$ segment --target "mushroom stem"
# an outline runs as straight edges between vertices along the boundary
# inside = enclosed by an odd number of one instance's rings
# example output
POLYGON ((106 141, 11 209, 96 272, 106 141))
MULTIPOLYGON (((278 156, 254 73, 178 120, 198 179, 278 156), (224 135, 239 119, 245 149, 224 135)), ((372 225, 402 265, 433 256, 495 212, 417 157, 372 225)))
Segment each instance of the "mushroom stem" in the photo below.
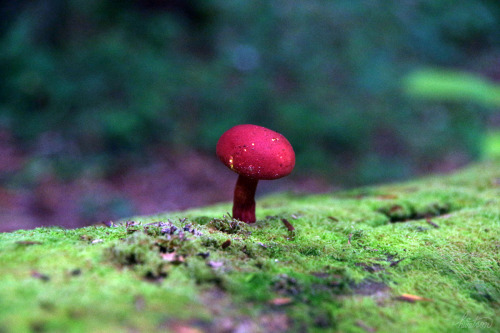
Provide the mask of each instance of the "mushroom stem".
POLYGON ((235 188, 234 194, 233 209, 233 217, 244 222, 249 223, 253 223, 256 221, 255 210, 255 201, 254 199, 258 182, 258 179, 254 179, 239 175, 235 188))

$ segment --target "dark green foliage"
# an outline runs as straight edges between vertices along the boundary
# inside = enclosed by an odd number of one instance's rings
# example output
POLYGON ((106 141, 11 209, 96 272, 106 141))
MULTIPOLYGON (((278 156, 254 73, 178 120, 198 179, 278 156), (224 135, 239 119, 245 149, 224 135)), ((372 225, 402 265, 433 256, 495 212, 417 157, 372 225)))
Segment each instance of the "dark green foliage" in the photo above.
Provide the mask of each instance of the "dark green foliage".
POLYGON ((17 1, 15 5, 5 5, 0 22, 0 125, 9 128, 22 143, 33 149, 39 149, 42 142, 52 142, 45 154, 61 156, 76 166, 82 158, 106 165, 106 161, 95 156, 111 155, 111 165, 118 155, 142 152, 145 146, 161 144, 174 148, 189 145, 211 153, 220 134, 237 123, 255 123, 275 129, 289 138, 296 151, 299 170, 314 169, 354 184, 406 177, 432 160, 438 160, 454 153, 477 156, 483 127, 482 118, 477 106, 455 103, 424 103, 406 98, 401 92, 401 78, 409 71, 422 65, 457 67, 488 73, 494 70, 488 58, 500 50, 500 8, 497 2, 468 0, 403 2, 399 1, 260 1, 133 1, 116 3, 109 1, 17 1))

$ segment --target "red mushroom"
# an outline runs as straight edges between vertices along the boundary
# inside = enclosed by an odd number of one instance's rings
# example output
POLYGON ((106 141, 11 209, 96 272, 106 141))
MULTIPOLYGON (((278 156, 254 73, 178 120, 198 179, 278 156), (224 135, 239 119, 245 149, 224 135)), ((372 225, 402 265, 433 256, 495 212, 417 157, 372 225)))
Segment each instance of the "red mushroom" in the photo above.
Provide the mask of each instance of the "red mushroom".
POLYGON ((220 138, 216 147, 217 156, 230 169, 239 174, 234 193, 233 210, 233 217, 247 223, 252 223, 256 222, 255 211, 255 202, 254 198, 257 185, 259 180, 271 180, 281 178, 291 173, 295 164, 295 155, 292 147, 288 140, 281 134, 260 126, 246 124, 235 126, 224 133, 220 138))

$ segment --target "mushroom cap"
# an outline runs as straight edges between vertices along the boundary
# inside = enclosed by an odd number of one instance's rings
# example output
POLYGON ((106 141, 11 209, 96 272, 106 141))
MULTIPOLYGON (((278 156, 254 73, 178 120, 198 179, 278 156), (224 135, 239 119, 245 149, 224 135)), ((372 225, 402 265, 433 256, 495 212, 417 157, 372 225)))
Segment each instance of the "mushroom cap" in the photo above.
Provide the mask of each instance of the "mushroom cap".
POLYGON ((225 132, 220 138, 216 147, 216 153, 220 160, 229 168, 239 174, 253 179, 264 180, 268 180, 277 179, 286 176, 291 173, 295 164, 295 154, 291 145, 287 139, 282 135, 264 127, 248 124, 234 126, 225 132))

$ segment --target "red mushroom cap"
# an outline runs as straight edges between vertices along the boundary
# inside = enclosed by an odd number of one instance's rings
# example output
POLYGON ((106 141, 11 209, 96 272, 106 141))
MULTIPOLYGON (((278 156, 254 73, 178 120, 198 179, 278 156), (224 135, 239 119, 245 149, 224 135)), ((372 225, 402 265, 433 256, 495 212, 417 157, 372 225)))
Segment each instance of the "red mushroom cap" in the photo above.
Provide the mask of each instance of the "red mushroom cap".
POLYGON ((276 132, 260 126, 248 124, 234 126, 224 133, 220 138, 216 147, 216 153, 220 160, 229 168, 239 174, 253 179, 264 180, 269 180, 281 178, 290 174, 294 167, 295 163, 295 155, 292 147, 288 140, 282 135, 276 132))

